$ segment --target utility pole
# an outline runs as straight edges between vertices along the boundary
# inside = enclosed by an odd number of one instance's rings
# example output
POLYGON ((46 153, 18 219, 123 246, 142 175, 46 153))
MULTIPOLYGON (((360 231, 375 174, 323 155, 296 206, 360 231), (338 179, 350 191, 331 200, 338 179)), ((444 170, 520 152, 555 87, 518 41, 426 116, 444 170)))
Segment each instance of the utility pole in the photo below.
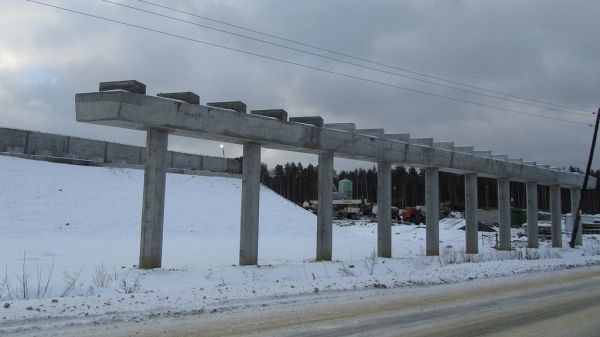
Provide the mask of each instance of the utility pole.
POLYGON ((571 248, 575 248, 577 234, 579 226, 579 222, 581 221, 580 210, 582 205, 583 195, 583 191, 586 189, 591 169, 594 153, 597 136, 600 119, 600 107, 596 115, 596 119, 593 137, 585 174, 584 179, 583 185, 581 189, 582 195, 580 198, 575 217, 571 239, 569 244, 571 248))

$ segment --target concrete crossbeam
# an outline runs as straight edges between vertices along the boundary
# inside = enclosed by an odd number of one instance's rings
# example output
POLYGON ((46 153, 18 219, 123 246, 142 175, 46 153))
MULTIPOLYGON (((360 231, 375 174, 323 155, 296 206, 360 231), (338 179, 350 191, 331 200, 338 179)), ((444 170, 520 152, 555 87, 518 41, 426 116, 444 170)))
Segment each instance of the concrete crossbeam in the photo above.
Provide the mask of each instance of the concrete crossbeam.
POLYGON ((511 238, 510 207, 510 180, 507 178, 498 178, 498 201, 499 223, 499 250, 511 250, 511 238))
POLYGON ((425 195, 426 217, 426 256, 439 256, 439 169, 434 167, 430 168, 425 168, 425 195))
POLYGON ((241 211, 240 226, 240 238, 239 265, 256 265, 258 260, 258 243, 259 221, 260 180, 260 166, 261 148, 259 144, 251 143, 245 143, 243 147, 242 176, 241 211))
MULTIPOLYGON (((553 171, 496 159, 479 157, 472 154, 450 151, 414 144, 408 145, 404 142, 341 131, 326 127, 320 128, 247 114, 242 114, 229 110, 177 102, 157 97, 117 91, 76 94, 76 109, 78 121, 139 130, 145 130, 150 127, 160 127, 168 129, 171 134, 186 137, 198 138, 242 144, 249 141, 258 143, 263 147, 310 153, 332 152, 335 156, 353 159, 377 162, 383 160, 394 163, 422 167, 437 167, 441 170, 455 173, 474 172, 483 177, 509 177, 515 181, 527 181, 534 180, 541 184, 558 184, 568 187, 582 186, 583 175, 574 173, 553 171)), ((595 186, 595 179, 590 179, 590 186, 595 186)))
POLYGON ((320 153, 318 159, 318 194, 317 217, 317 244, 316 261, 332 261, 332 226, 333 186, 333 153, 320 153))
POLYGON ((498 155, 492 154, 492 159, 495 159, 501 161, 508 161, 508 155, 498 155))
POLYGON ((465 176, 465 216, 466 254, 478 254, 478 240, 477 203, 478 199, 477 192, 477 174, 473 173, 467 173, 465 176))
POLYGON ((523 163, 523 159, 521 158, 509 158, 508 161, 514 163, 523 163))
POLYGON ((353 132, 353 133, 356 131, 356 127, 354 123, 329 123, 324 125, 325 128, 333 129, 342 131, 353 132))
POLYGON ((324 121, 322 117, 318 116, 304 116, 300 117, 290 117, 289 120, 291 122, 302 123, 311 125, 319 127, 323 127, 324 123, 324 121))
POLYGON ((561 213, 561 206, 560 185, 550 185, 550 202, 551 224, 552 247, 557 248, 562 248, 562 236, 561 213))
POLYGON ((539 248, 538 229, 538 207, 537 182, 527 182, 526 185, 527 211, 527 228, 528 244, 528 248, 539 248))
POLYGON ((356 129, 356 133, 369 136, 378 137, 383 138, 383 137, 385 133, 384 129, 378 128, 374 128, 376 129, 356 129))
POLYGON ((392 251, 391 218, 391 192, 392 188, 391 175, 391 162, 387 161, 378 161, 377 178, 377 202, 378 210, 377 214, 378 224, 377 230, 378 236, 377 249, 377 253, 379 257, 391 258, 392 251))
POLYGON ((141 230, 139 268, 145 269, 160 268, 162 261, 163 228, 167 161, 168 131, 155 128, 152 128, 147 131, 147 143, 146 147, 147 159, 145 164, 141 230))
POLYGON ((286 111, 282 109, 267 109, 265 110, 252 110, 250 114, 254 115, 273 118, 283 121, 287 121, 288 115, 287 111, 286 111))
MULTIPOLYGON (((571 212, 572 216, 573 214, 573 222, 575 222, 576 214, 578 212, 579 204, 581 196, 581 189, 579 188, 571 188, 570 190, 571 212)), ((577 229, 577 234, 575 240, 575 244, 581 246, 582 244, 582 228, 581 221, 579 221, 577 229)))

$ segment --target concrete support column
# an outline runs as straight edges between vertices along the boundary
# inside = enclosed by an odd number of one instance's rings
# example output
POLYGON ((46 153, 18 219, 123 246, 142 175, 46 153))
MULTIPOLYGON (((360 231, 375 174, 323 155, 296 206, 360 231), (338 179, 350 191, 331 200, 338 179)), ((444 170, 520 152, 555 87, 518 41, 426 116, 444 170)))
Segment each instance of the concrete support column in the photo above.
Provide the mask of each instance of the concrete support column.
POLYGON ((499 244, 498 248, 501 250, 511 250, 511 238, 510 207, 510 182, 509 178, 498 178, 498 201, 499 223, 500 226, 499 231, 499 244))
POLYGON ((560 185, 550 185, 550 199, 551 221, 552 247, 557 248, 562 247, 562 237, 561 214, 561 206, 560 185))
POLYGON ((240 240, 239 265, 257 265, 258 256, 259 209, 260 191, 260 166, 261 148, 259 144, 253 143, 244 143, 243 148, 242 173, 241 219, 240 224, 240 240))
POLYGON ((426 223, 426 256, 439 256, 439 168, 425 168, 425 189, 426 223))
POLYGON ((333 153, 321 153, 318 158, 318 198, 317 221, 317 244, 316 261, 331 261, 332 257, 332 217, 333 195, 333 153))
MULTIPOLYGON (((581 189, 579 188, 571 188, 570 190, 571 202, 571 213, 573 216, 573 221, 574 223, 576 217, 576 213, 578 210, 580 200, 581 196, 581 189)), ((582 245, 582 229, 581 220, 579 223, 576 237, 575 242, 576 245, 582 245)))
POLYGON ((377 252, 379 257, 391 258, 391 188, 391 162, 387 161, 378 161, 377 178, 377 195, 378 211, 377 215, 378 221, 378 239, 377 252))
POLYGON ((147 131, 146 150, 146 159, 144 177, 144 184, 142 214, 139 268, 145 269, 160 268, 162 259, 163 228, 165 195, 167 159, 168 131, 156 128, 152 128, 147 131))
POLYGON ((466 254, 478 254, 478 233, 477 210, 478 209, 477 202, 478 198, 477 193, 477 173, 467 173, 465 176, 465 216, 466 248, 466 254))
POLYGON ((527 211, 527 225, 528 247, 531 248, 539 248, 538 229, 538 207, 537 182, 527 182, 526 185, 527 211))

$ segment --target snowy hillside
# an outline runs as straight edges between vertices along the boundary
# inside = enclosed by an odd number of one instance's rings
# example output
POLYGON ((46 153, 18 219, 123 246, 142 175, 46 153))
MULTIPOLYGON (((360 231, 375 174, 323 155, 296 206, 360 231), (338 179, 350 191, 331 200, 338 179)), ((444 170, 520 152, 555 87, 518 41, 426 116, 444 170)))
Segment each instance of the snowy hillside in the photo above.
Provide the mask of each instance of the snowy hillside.
POLYGON ((371 287, 396 287, 464 281, 472 279, 590 265, 600 263, 600 246, 594 236, 585 236, 585 247, 577 249, 549 249, 547 242, 537 251, 495 252, 487 241, 480 240, 480 255, 469 257, 464 255, 464 221, 460 219, 444 219, 440 224, 441 257, 423 257, 425 230, 420 226, 393 226, 393 259, 368 258, 376 246, 376 223, 339 221, 333 228, 333 262, 314 262, 316 242, 316 217, 266 188, 261 188, 259 246, 259 266, 238 266, 240 202, 241 179, 170 174, 167 178, 166 207, 164 226, 163 269, 146 271, 133 268, 138 261, 143 174, 142 170, 74 166, 0 156, 0 266, 5 268, 0 286, 0 300, 7 305, 0 316, 0 332, 70 323, 77 318, 77 324, 136 318, 140 320, 157 313, 194 313, 254 298, 371 287), (23 278, 29 282, 25 293, 23 278))

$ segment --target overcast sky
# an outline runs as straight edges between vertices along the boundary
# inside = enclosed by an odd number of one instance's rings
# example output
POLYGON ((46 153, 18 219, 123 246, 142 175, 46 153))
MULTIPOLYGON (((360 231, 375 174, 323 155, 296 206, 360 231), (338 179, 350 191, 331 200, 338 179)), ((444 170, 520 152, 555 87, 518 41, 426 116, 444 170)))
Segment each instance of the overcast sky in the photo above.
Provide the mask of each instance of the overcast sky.
MULTIPOLYGON (((193 91, 200 95, 201 103, 226 100, 242 100, 251 109, 284 108, 290 116, 320 115, 328 122, 354 122, 360 128, 385 128, 387 133, 409 133, 414 137, 429 137, 496 153, 555 166, 585 166, 593 131, 589 126, 544 119, 457 102, 325 73, 119 25, 18 0, 0 0, 0 125, 142 145, 145 138, 141 132, 84 124, 75 122, 74 93, 97 91, 99 81, 135 79, 147 84, 149 95, 160 92, 193 91)), ((45 2, 196 39, 386 83, 549 117, 591 123, 600 102, 600 1, 447 1, 319 1, 249 0, 179 1, 151 0, 185 11, 406 69, 489 89, 585 110, 587 116, 555 111, 483 97, 407 79, 280 48, 143 13, 97 0, 79 1, 40 0, 45 2)), ((218 142, 194 141, 170 137, 170 148, 194 153, 221 155, 218 142)), ((267 37, 130 0, 114 1, 263 39, 267 37)), ((263 160, 271 166, 291 160, 316 163, 316 156, 263 150, 263 160)), ((348 168, 369 163, 336 160, 336 169, 348 168)), ((225 144, 226 156, 241 156, 238 145, 225 144)), ((396 69, 386 68, 387 71, 413 76, 396 69)), ((343 57, 312 49, 333 57, 343 57)), ((274 40, 298 48, 304 47, 274 40)), ((600 168, 598 157, 594 168, 600 168)))

